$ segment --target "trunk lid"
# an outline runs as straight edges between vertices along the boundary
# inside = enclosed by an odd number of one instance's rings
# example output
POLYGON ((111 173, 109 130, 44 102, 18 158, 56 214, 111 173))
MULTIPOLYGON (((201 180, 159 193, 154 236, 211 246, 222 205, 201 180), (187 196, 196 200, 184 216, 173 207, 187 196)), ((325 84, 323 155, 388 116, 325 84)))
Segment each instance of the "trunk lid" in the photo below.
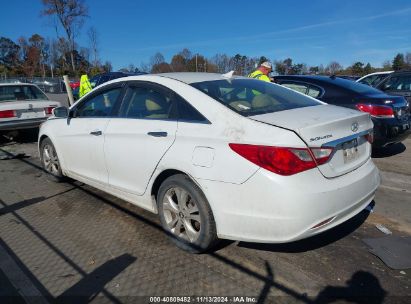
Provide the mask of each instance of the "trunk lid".
POLYGON ((313 106, 259 115, 248 117, 254 120, 291 130, 298 134, 309 147, 333 147, 334 149, 332 156, 328 162, 317 167, 325 177, 330 178, 336 177, 347 173, 358 168, 370 158, 371 154, 371 146, 367 140, 366 136, 373 127, 369 114, 355 110, 326 104, 325 105, 313 106))
POLYGON ((0 102, 0 111, 10 110, 14 110, 16 114, 16 117, 2 119, 4 120, 27 119, 33 119, 45 117, 50 116, 45 113, 45 108, 52 107, 57 107, 61 104, 58 102, 46 100, 34 100, 30 101, 4 101, 0 102))

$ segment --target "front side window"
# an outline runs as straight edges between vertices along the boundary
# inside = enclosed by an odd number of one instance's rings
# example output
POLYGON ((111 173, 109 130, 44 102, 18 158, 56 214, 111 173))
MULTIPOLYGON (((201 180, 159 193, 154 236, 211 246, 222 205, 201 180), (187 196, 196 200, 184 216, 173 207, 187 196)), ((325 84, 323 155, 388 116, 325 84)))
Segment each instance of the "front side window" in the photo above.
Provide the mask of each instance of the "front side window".
POLYGON ((123 112, 122 116, 128 118, 153 119, 169 119, 174 118, 173 107, 172 99, 168 96, 159 90, 147 87, 134 87, 128 87, 124 100, 126 105, 122 112, 123 112))
POLYGON ((249 116, 275 112, 297 108, 320 105, 321 103, 313 100, 307 97, 277 85, 267 82, 251 79, 243 79, 239 78, 237 79, 218 80, 193 83, 191 85, 236 112, 244 116, 249 116))
POLYGON ((83 102, 76 108, 76 112, 75 117, 108 117, 111 115, 114 105, 118 98, 121 92, 121 88, 115 88, 103 92, 91 97, 91 98, 87 99, 83 102))

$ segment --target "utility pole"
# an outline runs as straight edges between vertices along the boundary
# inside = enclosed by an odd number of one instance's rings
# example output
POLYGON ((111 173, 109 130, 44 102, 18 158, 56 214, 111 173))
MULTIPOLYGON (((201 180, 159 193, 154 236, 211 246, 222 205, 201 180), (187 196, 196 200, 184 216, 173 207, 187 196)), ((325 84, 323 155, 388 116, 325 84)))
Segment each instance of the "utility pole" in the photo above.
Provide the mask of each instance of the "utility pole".
POLYGON ((197 57, 198 59, 197 53, 195 57, 196 59, 196 72, 198 72, 197 61, 197 57))

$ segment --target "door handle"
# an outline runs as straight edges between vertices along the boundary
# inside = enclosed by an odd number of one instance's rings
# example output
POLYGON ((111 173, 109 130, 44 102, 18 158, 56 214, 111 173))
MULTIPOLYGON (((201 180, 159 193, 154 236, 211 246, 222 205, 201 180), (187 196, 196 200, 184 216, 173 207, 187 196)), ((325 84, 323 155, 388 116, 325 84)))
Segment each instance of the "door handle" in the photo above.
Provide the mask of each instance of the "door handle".
POLYGON ((168 133, 167 132, 163 132, 159 131, 161 132, 148 132, 147 135, 155 137, 167 137, 168 133))
POLYGON ((98 130, 94 130, 96 131, 91 131, 90 134, 95 136, 99 136, 102 135, 102 131, 98 130))

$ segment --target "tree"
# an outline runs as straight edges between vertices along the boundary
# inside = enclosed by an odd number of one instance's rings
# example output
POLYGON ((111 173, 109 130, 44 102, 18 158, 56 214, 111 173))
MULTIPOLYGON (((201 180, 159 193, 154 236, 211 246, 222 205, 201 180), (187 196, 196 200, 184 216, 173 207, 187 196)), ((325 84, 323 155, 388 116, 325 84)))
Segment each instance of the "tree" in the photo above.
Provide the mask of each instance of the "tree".
POLYGON ((411 67, 411 53, 409 52, 408 51, 405 55, 405 63, 408 69, 409 68, 411 67))
POLYGON ((165 62, 161 62, 157 64, 152 65, 151 73, 163 73, 172 72, 171 68, 169 64, 165 62))
POLYGON ((184 58, 185 62, 187 62, 192 58, 192 54, 190 50, 186 48, 184 48, 179 54, 184 58))
POLYGON ((17 65, 19 61, 18 58, 20 48, 18 45, 8 38, 2 37, 0 37, 0 64, 5 66, 6 68, 10 70, 17 65))
POLYGON ((186 60, 181 54, 177 54, 173 56, 170 64, 171 68, 174 72, 179 72, 188 71, 188 67, 187 66, 188 62, 186 62, 186 60))
POLYGON ((309 68, 309 73, 312 74, 316 75, 319 74, 319 67, 317 66, 313 66, 309 68))
POLYGON ((90 27, 87 33, 90 45, 90 49, 92 61, 92 65, 96 68, 99 64, 98 52, 98 36, 97 31, 95 27, 90 27))
POLYGON ((165 62, 164 56, 159 52, 158 52, 153 56, 151 57, 150 62, 151 67, 154 67, 152 66, 158 65, 165 62))
POLYGON ((258 66, 259 66, 264 62, 268 61, 270 60, 266 58, 268 57, 262 56, 261 56, 258 61, 258 66))
POLYGON ((57 17, 67 36, 68 41, 70 46, 70 53, 72 69, 74 71, 76 70, 74 54, 75 48, 75 37, 78 31, 81 27, 87 14, 88 10, 83 0, 42 0, 45 9, 41 12, 45 16, 55 16, 57 17))
POLYGON ((337 73, 342 71, 343 69, 342 65, 335 61, 333 61, 329 63, 325 69, 325 72, 328 74, 333 75, 337 74, 337 73))
POLYGON ((112 70, 112 65, 110 61, 106 61, 103 65, 102 68, 104 72, 111 72, 112 70))
POLYGON ((397 71, 402 69, 405 68, 406 65, 405 64, 404 55, 399 53, 394 57, 392 65, 393 70, 397 71))
POLYGON ((187 63, 187 70, 191 72, 206 72, 208 63, 205 57, 201 55, 197 54, 191 58, 187 63))
POLYGON ((359 62, 355 62, 350 68, 352 74, 355 75, 362 75, 364 72, 364 68, 363 70, 364 64, 365 63, 359 62))
POLYGON ((276 73, 280 75, 285 75, 286 73, 286 68, 283 62, 279 61, 275 61, 274 64, 276 73))
POLYGON ((218 73, 226 73, 232 70, 230 63, 230 58, 228 55, 224 54, 216 54, 216 55, 212 57, 211 62, 216 68, 218 73))
POLYGON ((34 34, 29 38, 30 46, 30 51, 33 55, 32 60, 33 58, 33 62, 39 70, 41 69, 42 76, 45 77, 45 65, 48 58, 48 50, 49 46, 45 39, 41 36, 38 34, 34 34))
POLYGON ((370 63, 366 63, 368 64, 364 67, 363 72, 363 74, 366 75, 371 73, 375 70, 371 65, 370 63))
POLYGON ((382 65, 383 67, 383 71, 388 71, 392 70, 392 66, 390 61, 389 60, 385 60, 382 65))

